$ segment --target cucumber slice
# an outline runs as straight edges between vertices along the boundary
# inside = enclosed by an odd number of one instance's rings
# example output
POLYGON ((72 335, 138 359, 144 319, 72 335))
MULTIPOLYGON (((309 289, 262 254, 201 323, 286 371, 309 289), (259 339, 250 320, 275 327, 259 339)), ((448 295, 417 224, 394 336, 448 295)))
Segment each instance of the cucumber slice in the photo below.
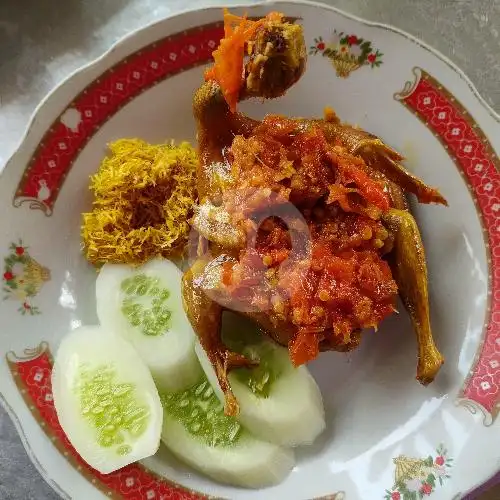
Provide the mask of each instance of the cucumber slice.
POLYGON ((104 328, 114 331, 130 341, 148 366, 159 389, 166 391, 176 391, 192 385, 200 378, 201 370, 194 351, 195 335, 183 309, 181 294, 181 272, 174 263, 163 259, 155 259, 140 267, 117 264, 105 264, 101 270, 96 282, 97 315, 104 328))
POLYGON ((57 352, 52 372, 52 387, 54 402, 59 421, 70 442, 88 464, 103 474, 112 472, 140 459, 153 455, 159 447, 163 413, 159 395, 149 371, 133 347, 123 339, 98 327, 80 327, 63 339, 57 352))
MULTIPOLYGON (((223 318, 223 341, 231 350, 244 354, 250 358, 260 360, 260 365, 253 369, 244 368, 233 370, 228 376, 234 394, 240 406, 239 421, 257 437, 284 446, 295 446, 312 443, 325 427, 324 406, 319 388, 305 366, 295 368, 289 358, 288 350, 280 346, 261 334, 256 326, 248 320, 226 311, 223 318)), ((224 396, 219 386, 215 372, 201 344, 196 342, 196 352, 203 369, 220 400, 224 401, 224 396)))
POLYGON ((277 484, 285 478, 294 466, 294 455, 292 451, 258 439, 245 430, 235 418, 224 415, 223 407, 205 376, 201 380, 189 389, 175 393, 166 394, 161 396, 164 412, 162 440, 170 451, 180 459, 192 467, 217 481, 237 486, 252 488, 259 488, 277 484))

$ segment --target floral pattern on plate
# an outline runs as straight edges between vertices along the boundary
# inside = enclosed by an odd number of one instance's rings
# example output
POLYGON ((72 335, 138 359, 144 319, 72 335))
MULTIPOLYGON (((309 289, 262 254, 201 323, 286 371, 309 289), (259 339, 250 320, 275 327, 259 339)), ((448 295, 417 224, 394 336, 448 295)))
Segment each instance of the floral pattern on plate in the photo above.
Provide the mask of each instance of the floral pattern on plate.
POLYGON ((337 32, 335 29, 332 36, 329 41, 325 41, 321 36, 314 39, 314 44, 310 47, 309 52, 312 56, 319 54, 330 59, 332 64, 336 71, 338 77, 346 78, 354 71, 365 65, 372 67, 370 68, 379 67, 382 63, 383 53, 373 47, 372 42, 359 37, 354 34, 348 34, 344 32, 337 32))
POLYGON ((23 244, 22 239, 16 243, 12 243, 9 248, 10 252, 4 259, 3 285, 4 299, 12 299, 22 303, 17 310, 23 315, 36 315, 41 313, 40 309, 32 303, 33 298, 38 294, 41 288, 46 281, 50 280, 50 270, 39 264, 28 252, 28 247, 23 244))
POLYGON ((395 483, 391 490, 386 490, 385 500, 420 500, 427 496, 431 496, 438 486, 443 486, 444 482, 451 477, 450 473, 453 463, 453 459, 448 457, 448 452, 442 444, 437 448, 435 457, 430 455, 426 458, 416 459, 401 455, 393 459, 395 466, 395 483))

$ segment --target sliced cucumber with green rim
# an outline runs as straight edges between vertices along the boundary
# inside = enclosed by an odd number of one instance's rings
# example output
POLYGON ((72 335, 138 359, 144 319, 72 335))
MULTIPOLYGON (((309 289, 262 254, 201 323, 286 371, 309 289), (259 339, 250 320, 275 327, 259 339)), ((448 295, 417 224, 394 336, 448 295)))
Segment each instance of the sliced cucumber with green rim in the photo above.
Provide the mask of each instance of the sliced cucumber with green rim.
POLYGON ((194 385, 186 390, 162 395, 161 398, 164 409, 164 421, 162 435, 162 440, 170 451, 182 461, 215 480, 232 485, 253 488, 270 486, 281 482, 295 465, 293 451, 261 440, 251 435, 235 418, 224 415, 223 407, 205 376, 194 385))
MULTIPOLYGON (((240 407, 238 419, 248 430, 258 437, 282 446, 295 446, 312 443, 325 427, 325 421, 323 403, 319 388, 305 366, 295 368, 291 362, 287 349, 278 345, 268 338, 260 334, 258 328, 250 321, 227 311, 223 318, 223 342, 232 350, 243 354, 260 362, 258 367, 252 369, 242 368, 233 370, 229 375, 231 387, 240 407)), ((220 400, 224 401, 224 396, 219 386, 215 372, 200 343, 196 341, 196 352, 203 369, 220 400)))
POLYGON ((116 264, 105 264, 101 270, 96 285, 97 312, 101 324, 106 328, 112 330, 121 335, 132 343, 148 366, 160 390, 174 391, 193 384, 199 378, 201 371, 193 350, 195 335, 183 309, 181 294, 181 272, 173 262, 162 259, 155 259, 140 267, 116 264))
POLYGON ((55 406, 60 424, 72 444, 85 461, 100 472, 107 474, 126 465, 156 453, 159 446, 163 412, 159 396, 150 372, 135 350, 127 341, 99 327, 80 327, 64 338, 57 352, 52 372, 52 388, 55 406))

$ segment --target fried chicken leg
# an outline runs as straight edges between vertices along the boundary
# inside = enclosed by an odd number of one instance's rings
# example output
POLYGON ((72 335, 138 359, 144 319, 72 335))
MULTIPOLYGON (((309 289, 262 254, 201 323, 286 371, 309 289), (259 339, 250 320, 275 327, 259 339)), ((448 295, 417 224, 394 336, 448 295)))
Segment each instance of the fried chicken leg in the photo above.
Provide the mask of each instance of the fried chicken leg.
POLYGON ((392 270, 398 286, 400 296, 410 316, 418 342, 418 354, 417 379, 424 385, 431 383, 434 379, 444 361, 443 357, 436 347, 431 331, 428 294, 427 271, 424 249, 420 234, 415 220, 409 212, 402 210, 392 209, 382 216, 387 226, 392 232, 394 236, 394 247, 390 257, 392 270))

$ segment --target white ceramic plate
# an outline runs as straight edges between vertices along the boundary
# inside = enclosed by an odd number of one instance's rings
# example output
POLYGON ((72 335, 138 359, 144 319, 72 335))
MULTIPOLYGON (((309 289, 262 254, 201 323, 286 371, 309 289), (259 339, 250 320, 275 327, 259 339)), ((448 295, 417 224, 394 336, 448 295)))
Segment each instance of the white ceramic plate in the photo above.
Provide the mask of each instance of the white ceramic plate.
POLYGON ((437 380, 426 389, 415 382, 416 344, 405 314, 389 319, 376 335, 368 335, 360 349, 350 355, 324 353, 310 367, 323 392, 329 426, 318 445, 299 451, 297 467, 282 485, 263 491, 239 490, 214 483, 184 467, 165 453, 105 477, 89 469, 70 447, 56 420, 50 389, 51 353, 68 330, 96 321, 94 290, 95 273, 80 254, 80 213, 89 209, 88 175, 96 170, 110 140, 134 135, 153 142, 169 138, 194 140, 191 97, 221 33, 221 9, 190 12, 158 22, 127 37, 101 58, 73 75, 51 94, 37 110, 22 143, 2 174, 0 185, 0 251, 5 260, 2 272, 5 301, 0 304, 2 361, 0 369, 0 387, 5 405, 16 423, 30 455, 43 475, 62 496, 88 500, 106 497, 138 499, 219 497, 245 499, 283 498, 288 500, 324 497, 349 500, 372 499, 460 498, 500 470, 500 210, 500 118, 486 105, 463 74, 453 64, 417 40, 393 28, 367 22, 316 4, 285 3, 248 8, 249 15, 260 16, 274 7, 302 21, 311 51, 305 76, 283 99, 263 105, 257 102, 245 103, 243 110, 259 116, 272 110, 292 115, 322 115, 323 106, 331 105, 341 117, 378 135, 408 157, 407 166, 431 185, 440 187, 451 207, 415 206, 426 245, 429 269, 433 331, 447 361, 437 380), (369 42, 370 54, 363 60, 359 44, 369 42), (350 53, 351 63, 340 60, 350 53))

